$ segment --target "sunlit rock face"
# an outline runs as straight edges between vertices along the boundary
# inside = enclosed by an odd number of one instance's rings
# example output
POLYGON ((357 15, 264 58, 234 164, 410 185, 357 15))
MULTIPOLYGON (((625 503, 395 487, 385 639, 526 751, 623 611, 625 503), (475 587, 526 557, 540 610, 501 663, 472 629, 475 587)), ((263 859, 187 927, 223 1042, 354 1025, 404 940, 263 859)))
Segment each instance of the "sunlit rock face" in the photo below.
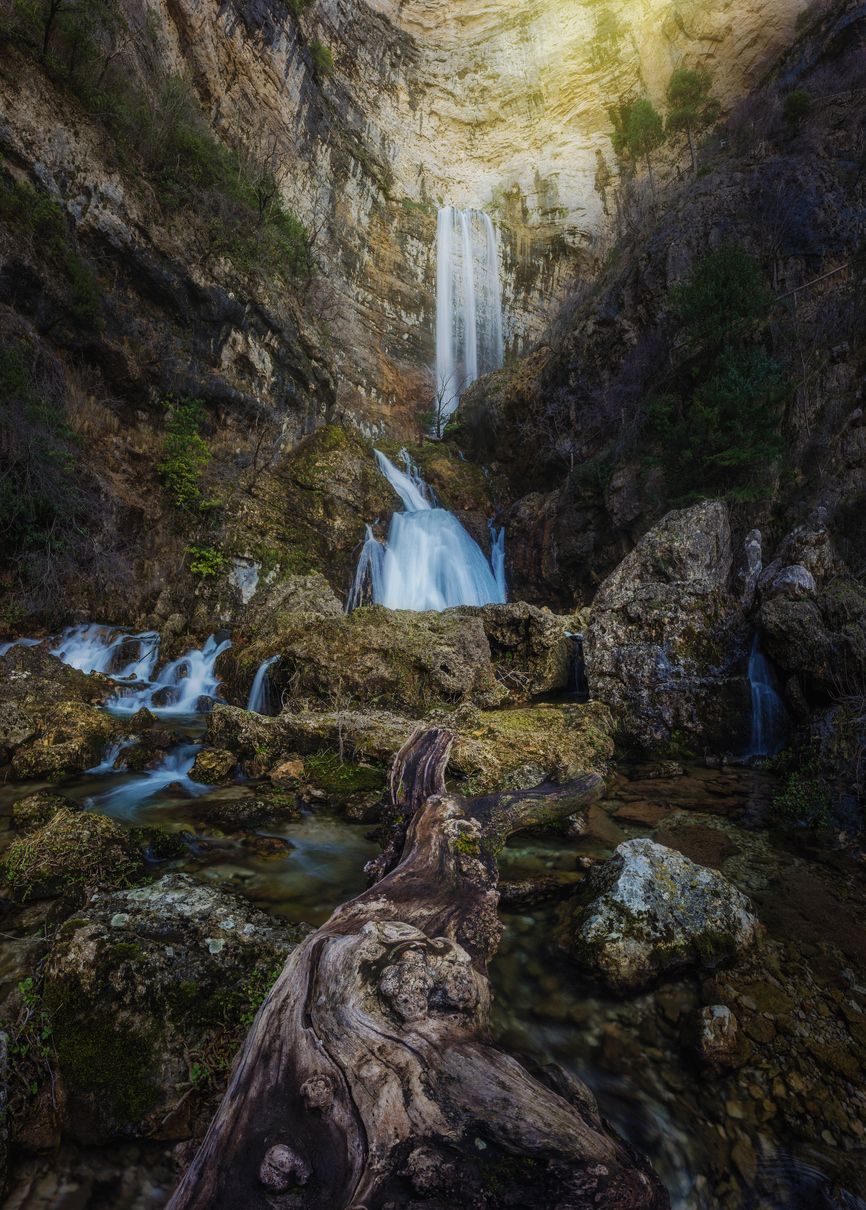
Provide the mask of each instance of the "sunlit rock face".
POLYGON ((497 220, 502 245, 507 345, 518 351, 537 333, 552 304, 609 221, 616 168, 610 145, 608 108, 614 101, 644 88, 660 104, 670 72, 679 64, 710 67, 719 97, 728 104, 756 81, 774 53, 791 38, 801 0, 437 0, 321 0, 301 17, 302 36, 281 5, 258 0, 230 7, 213 0, 174 0, 164 13, 177 32, 176 52, 190 61, 198 85, 228 135, 276 147, 290 169, 284 188, 292 204, 317 233, 317 251, 330 270, 322 305, 330 309, 340 360, 342 405, 375 428, 404 425, 432 396, 435 207, 442 202, 486 208, 497 220), (309 43, 317 38, 334 53, 335 74, 317 81, 310 65, 309 43))
MULTIPOLYGON (((329 331, 338 382, 336 419, 349 418, 371 433, 409 432, 433 400, 436 208, 441 203, 483 208, 495 218, 501 244, 506 351, 523 351, 582 262, 605 251, 595 239, 612 221, 616 167, 609 136, 609 105, 644 87, 660 103, 672 68, 681 63, 711 67, 717 94, 728 103, 755 81, 776 50, 789 41, 803 0, 412 0, 311 0, 297 18, 283 0, 123 0, 129 21, 154 59, 190 78, 217 130, 234 146, 249 147, 282 169, 285 199, 312 232, 319 270, 307 301, 329 331), (333 55, 333 72, 315 66, 317 42, 333 55)), ((114 178, 99 182, 99 136, 70 114, 46 111, 35 84, 32 94, 24 86, 5 98, 14 153, 58 180, 80 179, 84 193, 97 192, 106 225, 133 233, 149 226, 114 178)), ((239 328, 225 342, 226 377, 241 363, 260 398, 275 395, 267 345, 239 328)))

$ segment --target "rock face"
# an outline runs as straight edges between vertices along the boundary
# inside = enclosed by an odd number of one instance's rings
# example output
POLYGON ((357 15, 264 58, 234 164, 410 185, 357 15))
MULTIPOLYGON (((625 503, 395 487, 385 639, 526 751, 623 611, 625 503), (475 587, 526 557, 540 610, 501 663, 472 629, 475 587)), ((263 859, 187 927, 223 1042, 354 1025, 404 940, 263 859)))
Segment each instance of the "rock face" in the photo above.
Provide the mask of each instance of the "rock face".
POLYGON ((669 514, 645 536, 603 583, 594 601, 585 640, 586 671, 592 695, 612 707, 619 726, 628 739, 647 749, 737 743, 738 735, 748 736, 750 706, 747 682, 734 668, 744 655, 747 627, 738 601, 730 589, 732 558, 730 526, 726 505, 711 501, 669 514))
POLYGON ((675 851, 643 838, 621 843, 610 860, 592 870, 591 883, 599 894, 583 913, 569 943, 574 954, 616 990, 634 991, 661 975, 688 966, 713 968, 754 943, 760 926, 747 898, 717 873, 701 867, 675 851))
POLYGON ((92 1143, 131 1134, 177 1139, 189 1138, 196 1113, 222 1073, 206 1070, 208 1063, 229 1061, 247 1025, 294 944, 307 932, 304 926, 285 926, 234 896, 199 885, 185 875, 169 875, 146 887, 95 895, 86 908, 61 929, 48 957, 43 1001, 51 1016, 57 1055, 62 1113, 67 1131, 78 1141, 92 1143))

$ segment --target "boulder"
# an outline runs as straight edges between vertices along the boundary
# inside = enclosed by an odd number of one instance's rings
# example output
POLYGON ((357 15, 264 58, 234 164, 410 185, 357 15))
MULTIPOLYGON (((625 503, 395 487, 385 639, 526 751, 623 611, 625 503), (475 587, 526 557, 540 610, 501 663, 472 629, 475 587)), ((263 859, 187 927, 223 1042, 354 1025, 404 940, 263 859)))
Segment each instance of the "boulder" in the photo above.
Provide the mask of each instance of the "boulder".
MULTIPOLYGON (((545 781, 561 782, 589 770, 605 771, 613 753, 611 714, 603 703, 551 702, 488 712, 466 704, 455 711, 440 710, 428 716, 428 722, 453 730, 456 736, 448 773, 458 793, 475 794, 505 789, 527 788, 545 781)), ((278 771, 287 757, 303 756, 305 778, 333 798, 384 787, 384 777, 396 752, 417 727, 417 721, 386 711, 287 712, 276 718, 253 716, 239 708, 217 705, 208 721, 208 741, 235 753, 243 762, 259 761, 266 753, 270 769, 278 771)))
POLYGON ((479 612, 489 645, 497 681, 508 689, 512 701, 526 700, 532 697, 568 688, 574 656, 574 646, 567 634, 578 629, 574 619, 555 615, 549 611, 523 602, 484 606, 479 612))
POLYGON ((645 751, 704 749, 744 745, 749 736, 750 692, 742 668, 748 640, 748 626, 738 596, 731 591, 732 555, 728 509, 721 501, 709 501, 666 515, 638 544, 602 584, 593 604, 584 644, 587 677, 592 695, 610 706, 625 738, 645 751))
POLYGON ((12 757, 11 766, 13 776, 20 779, 33 778, 56 779, 88 769, 99 762, 108 744, 122 729, 118 721, 97 706, 78 701, 70 701, 49 707, 39 718, 38 737, 17 749, 12 757))
POLYGON ((198 884, 187 875, 171 874, 151 884, 133 889, 99 893, 59 930, 46 963, 43 1004, 50 1015, 66 1130, 76 1141, 91 1144, 130 1134, 167 1140, 184 1139, 206 1123, 196 1117, 220 1089, 228 1066, 256 1010, 294 945, 309 930, 275 920, 238 897, 198 884))
POLYGON ((198 752, 189 775, 192 780, 203 784, 216 785, 224 784, 230 781, 234 770, 237 764, 237 759, 234 754, 226 750, 218 748, 207 748, 198 752))
POLYGON ((227 687, 236 697, 245 700, 254 675, 261 662, 278 652, 280 657, 270 670, 270 681, 277 694, 332 709, 364 704, 419 715, 434 706, 470 700, 480 705, 495 706, 507 699, 507 692, 496 680, 482 619, 458 609, 437 613, 394 612, 377 606, 359 609, 348 615, 280 614, 275 631, 227 654, 227 687))
POLYGON ((718 873, 698 865, 679 853, 643 837, 620 843, 610 860, 592 868, 589 881, 596 897, 579 913, 575 928, 569 928, 566 943, 578 959, 612 987, 620 991, 635 991, 660 976, 691 966, 712 969, 754 943, 760 927, 747 898, 718 873))
POLYGON ((31 832, 43 827, 61 810, 79 810, 78 805, 73 801, 47 791, 39 791, 15 801, 12 806, 12 820, 16 829, 21 832, 31 832))
POLYGON ((3 866, 6 882, 13 897, 18 901, 59 896, 70 902, 84 902, 95 888, 126 886, 143 876, 145 869, 142 851, 126 830, 113 820, 94 812, 71 810, 63 805, 42 827, 15 839, 6 851, 3 866))

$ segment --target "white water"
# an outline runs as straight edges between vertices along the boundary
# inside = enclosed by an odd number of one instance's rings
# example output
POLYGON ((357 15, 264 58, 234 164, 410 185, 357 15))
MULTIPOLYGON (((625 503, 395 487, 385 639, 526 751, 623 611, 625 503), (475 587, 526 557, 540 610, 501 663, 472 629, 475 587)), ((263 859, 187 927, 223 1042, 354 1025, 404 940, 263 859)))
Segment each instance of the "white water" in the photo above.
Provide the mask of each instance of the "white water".
MULTIPOLYGON (((118 694, 105 705, 115 714, 133 714, 143 706, 159 715, 187 715, 207 710, 217 696, 220 682, 216 672, 216 660, 232 645, 228 639, 218 641, 212 634, 201 649, 192 649, 157 673, 160 650, 160 637, 157 631, 133 632, 96 623, 89 623, 69 628, 49 643, 48 650, 63 662, 85 673, 97 672, 119 683, 118 694)), ((20 639, 0 646, 0 657, 14 645, 37 645, 41 640, 20 639)))
POLYGON ((144 771, 139 775, 87 800, 85 805, 89 808, 95 808, 115 816, 130 816, 141 803, 163 791, 170 785, 178 785, 186 795, 197 796, 208 793, 213 787, 192 781, 189 774, 201 745, 193 744, 181 744, 169 751, 157 767, 144 771))
POLYGON ((752 715, 750 754, 754 756, 769 756, 777 754, 784 745, 788 728, 788 716, 783 702, 776 688, 774 673, 771 666, 761 650, 757 634, 753 641, 748 666, 748 675, 751 687, 752 715))
POLYGON ((491 217, 482 211, 444 206, 438 212, 437 231, 436 328, 436 369, 437 435, 458 404, 460 394, 481 374, 497 369, 503 364, 504 352, 498 244, 491 217))
POLYGON ((504 532, 491 528, 492 557, 490 561, 456 517, 440 506, 405 452, 401 451, 405 469, 401 470, 376 450, 377 464, 404 504, 404 511, 393 514, 386 543, 378 542, 369 526, 357 569, 349 606, 356 607, 369 595, 373 602, 389 608, 417 611, 441 610, 458 605, 479 605, 505 601, 504 532))
POLYGON ((280 658, 276 655, 262 661, 255 675, 250 691, 246 707, 248 711, 264 714, 272 713, 271 693, 268 672, 271 666, 280 658))

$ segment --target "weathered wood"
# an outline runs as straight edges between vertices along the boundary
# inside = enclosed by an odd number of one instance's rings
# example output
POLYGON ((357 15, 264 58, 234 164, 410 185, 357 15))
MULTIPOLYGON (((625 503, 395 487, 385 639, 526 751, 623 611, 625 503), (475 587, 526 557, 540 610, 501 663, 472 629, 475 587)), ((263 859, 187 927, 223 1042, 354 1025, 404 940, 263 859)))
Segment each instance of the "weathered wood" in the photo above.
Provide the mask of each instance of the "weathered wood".
POLYGON ((445 794, 444 775, 453 737, 441 729, 416 732, 395 759, 391 784, 394 807, 411 813, 398 864, 365 892, 336 910, 329 921, 294 951, 252 1026, 222 1102, 197 1155, 170 1202, 169 1210, 241 1207, 245 1210, 371 1210, 375 1207, 541 1207, 654 1210, 669 1204, 651 1169, 602 1123, 589 1090, 560 1072, 541 1081, 488 1041, 490 993, 486 967, 499 941, 495 857, 511 831, 569 814, 601 794, 602 780, 592 773, 567 786, 467 800, 445 794))

